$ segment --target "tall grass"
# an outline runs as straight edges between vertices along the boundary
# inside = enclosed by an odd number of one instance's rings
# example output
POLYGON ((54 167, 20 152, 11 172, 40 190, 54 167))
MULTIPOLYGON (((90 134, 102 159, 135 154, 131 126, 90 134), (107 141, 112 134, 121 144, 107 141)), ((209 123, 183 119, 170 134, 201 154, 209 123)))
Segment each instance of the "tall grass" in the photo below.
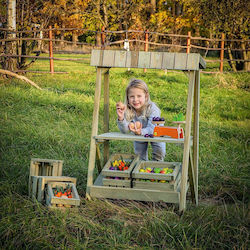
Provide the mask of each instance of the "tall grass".
MULTIPOLYGON (((48 248, 69 249, 151 249, 155 248, 180 249, 247 249, 249 244, 249 213, 249 140, 250 136, 249 109, 250 105, 249 84, 249 74, 201 75, 200 132, 199 204, 198 208, 193 206, 188 198, 187 210, 181 217, 178 213, 178 208, 172 204, 110 200, 85 200, 86 183, 95 85, 95 69, 84 62, 69 62, 55 61, 55 71, 69 72, 65 74, 28 74, 27 76, 42 87, 43 91, 35 89, 15 79, 0 79, 0 170, 0 219, 0 248, 5 249, 27 248, 34 249, 48 248), (77 188, 81 197, 81 205, 78 211, 73 210, 65 212, 48 210, 44 205, 32 202, 28 196, 29 164, 32 157, 64 160, 63 175, 77 177, 77 188)), ((169 125, 175 115, 186 110, 187 77, 184 73, 149 70, 145 75, 141 70, 111 69, 110 74, 110 130, 118 131, 116 124, 115 103, 124 99, 124 90, 131 77, 141 78, 148 83, 152 100, 157 103, 169 125)), ((112 141, 110 147, 110 152, 134 152, 131 142, 112 141)), ((182 149, 174 145, 167 145, 167 153, 166 160, 182 160, 182 149)), ((49 66, 48 62, 40 61, 34 64, 32 69, 48 71, 49 66)), ((103 126, 101 122, 98 129, 101 133, 103 126)), ((100 122, 103 118, 100 111, 100 122)), ((103 111, 103 101, 100 109, 103 111)))

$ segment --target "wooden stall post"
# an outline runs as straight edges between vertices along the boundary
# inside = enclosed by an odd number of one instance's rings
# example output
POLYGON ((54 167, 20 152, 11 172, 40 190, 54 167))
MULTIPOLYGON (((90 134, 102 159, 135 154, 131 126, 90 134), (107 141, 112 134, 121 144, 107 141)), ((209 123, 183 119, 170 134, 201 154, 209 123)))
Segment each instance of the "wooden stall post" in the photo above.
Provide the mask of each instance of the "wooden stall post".
MULTIPOLYGON (((109 69, 107 69, 107 70, 104 74, 104 131, 105 133, 109 132, 109 69)), ((109 155, 109 141, 106 140, 104 143, 104 164, 108 161, 109 155)))
POLYGON ((95 106, 94 107, 92 123, 92 129, 90 147, 89 161, 88 168, 87 188, 86 193, 86 197, 90 199, 89 193, 90 195, 90 188, 93 184, 93 180, 94 170, 96 158, 96 143, 94 137, 95 136, 97 135, 98 131, 99 108, 100 104, 101 90, 101 88, 102 68, 98 67, 97 66, 96 84, 94 102, 95 106))
POLYGON ((104 34, 105 30, 105 28, 103 25, 101 31, 102 32, 101 35, 101 47, 103 51, 105 48, 105 32, 104 34))
POLYGON ((49 40, 50 38, 49 43, 49 49, 50 65, 50 73, 54 73, 54 69, 53 56, 53 50, 52 35, 52 26, 49 26, 49 40))
POLYGON ((221 39, 221 43, 220 58, 220 70, 221 74, 223 71, 223 67, 224 53, 224 38, 225 36, 223 32, 222 34, 221 39))
MULTIPOLYGON (((144 51, 147 52, 148 50, 148 30, 146 30, 145 33, 145 38, 144 51)), ((144 68, 144 72, 145 74, 147 70, 145 69, 147 68, 144 68)))
POLYGON ((200 71, 195 71, 195 77, 194 96, 194 110, 193 129, 193 161, 194 173, 195 181, 194 185, 195 191, 195 202, 197 206, 198 204, 198 172, 199 152, 199 113, 200 93, 200 71))
POLYGON ((195 73, 194 71, 191 71, 189 77, 189 83, 188 96, 187 103, 186 120, 185 131, 184 146, 182 170, 181 183, 180 199, 180 203, 179 210, 181 211, 185 210, 186 206, 186 201, 187 183, 188 171, 190 148, 191 127, 192 115, 193 97, 194 93, 195 73))
POLYGON ((188 55, 190 53, 191 41, 191 31, 188 31, 187 43, 187 47, 186 52, 188 55))

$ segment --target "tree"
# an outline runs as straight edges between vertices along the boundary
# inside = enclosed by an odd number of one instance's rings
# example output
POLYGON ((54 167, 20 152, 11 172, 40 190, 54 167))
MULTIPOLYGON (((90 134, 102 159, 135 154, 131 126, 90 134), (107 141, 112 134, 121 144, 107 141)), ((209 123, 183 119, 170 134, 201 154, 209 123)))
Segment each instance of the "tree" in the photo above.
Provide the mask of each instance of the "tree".
MULTIPOLYGON (((10 30, 16 31, 16 0, 8 0, 7 3, 7 28, 10 30)), ((3 61, 3 68, 10 71, 15 71, 16 69, 16 58, 14 57, 7 57, 6 60, 3 61)), ((9 41, 7 42, 6 43, 5 50, 5 54, 10 55, 16 55, 16 41, 9 41)), ((15 39, 16 37, 16 33, 14 32, 8 31, 7 34, 7 39, 15 39)))

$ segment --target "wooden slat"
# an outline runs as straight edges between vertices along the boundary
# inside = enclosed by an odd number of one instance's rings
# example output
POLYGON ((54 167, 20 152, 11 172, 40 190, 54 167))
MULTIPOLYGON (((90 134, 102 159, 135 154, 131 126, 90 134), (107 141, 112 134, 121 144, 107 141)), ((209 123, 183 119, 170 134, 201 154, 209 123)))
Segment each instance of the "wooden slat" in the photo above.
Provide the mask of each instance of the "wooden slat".
POLYGON ((161 69, 162 67, 163 53, 161 52, 151 52, 151 56, 149 69, 150 68, 157 69, 161 69))
POLYGON ((137 68, 138 66, 139 52, 137 51, 131 51, 131 63, 130 67, 133 68, 137 68))
POLYGON ((126 67, 126 59, 127 55, 126 51, 116 51, 115 54, 115 60, 114 65, 116 65, 116 67, 126 67))
POLYGON ((52 176, 58 176, 58 172, 59 166, 58 162, 55 162, 53 163, 52 176))
POLYGON ((91 60, 90 65, 93 66, 99 66, 100 64, 100 60, 99 62, 101 50, 92 50, 91 56, 91 60))
MULTIPOLYGON (((133 52, 129 51, 124 52, 126 53, 126 61, 125 66, 126 68, 130 68, 131 66, 131 53, 133 52)), ((116 52, 119 53, 119 52, 120 51, 116 52)))
POLYGON ((170 53, 164 52, 163 55, 162 65, 161 68, 164 69, 174 69, 175 53, 170 53))
POLYGON ((189 70, 198 70, 199 68, 199 63, 200 55, 198 54, 192 53, 194 54, 187 54, 187 62, 186 69, 189 70))
POLYGON ((151 52, 147 52, 141 51, 139 54, 138 64, 138 68, 150 68, 150 62, 151 52))
POLYGON ((185 210, 186 204, 186 193, 188 169, 189 155, 190 146, 191 129, 192 111, 193 97, 194 89, 195 75, 194 71, 191 71, 189 77, 189 82, 188 95, 187 102, 186 121, 185 130, 184 147, 183 156, 182 169, 181 186, 180 199, 180 203, 179 210, 181 211, 185 210))
POLYGON ((187 60, 188 54, 184 53, 175 53, 175 58, 174 69, 181 70, 186 70, 187 68, 187 60))
POLYGON ((103 61, 102 66, 105 67, 113 67, 115 64, 115 51, 111 50, 103 50, 103 61))

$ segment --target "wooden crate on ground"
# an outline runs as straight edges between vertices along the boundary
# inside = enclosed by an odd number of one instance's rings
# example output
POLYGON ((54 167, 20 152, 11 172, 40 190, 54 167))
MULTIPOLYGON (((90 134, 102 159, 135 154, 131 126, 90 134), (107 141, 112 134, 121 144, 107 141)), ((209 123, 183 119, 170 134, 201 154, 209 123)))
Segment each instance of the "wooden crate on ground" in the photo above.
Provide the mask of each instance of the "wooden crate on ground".
POLYGON ((75 184, 70 182, 49 182, 47 186, 46 199, 46 204, 50 207, 61 207, 65 208, 70 207, 75 207, 80 206, 80 198, 77 191, 75 184), (54 194, 54 189, 57 187, 61 187, 65 189, 67 186, 68 184, 72 189, 72 198, 60 197, 56 197, 54 194))
POLYGON ((31 178, 33 176, 62 176, 62 172, 63 162, 62 160, 42 159, 36 158, 32 158, 30 164, 29 186, 29 195, 30 197, 32 193, 31 192, 32 187, 31 178))
POLYGON ((147 161, 139 161, 137 165, 134 169, 132 173, 133 180, 132 184, 133 188, 144 189, 156 190, 171 191, 176 191, 178 187, 181 177, 181 163, 175 162, 167 162, 147 161))
POLYGON ((105 165, 101 173, 103 177, 104 175, 103 181, 103 185, 106 186, 129 187, 130 189, 131 185, 131 174, 133 169, 136 165, 137 161, 139 160, 139 156, 138 155, 130 154, 112 154, 109 159, 105 165), (127 169, 123 170, 119 170, 119 167, 115 164, 116 160, 118 163, 120 159, 121 160, 126 163, 127 169))
POLYGON ((45 189, 46 185, 50 182, 56 182, 54 181, 61 182, 71 182, 75 184, 76 186, 76 178, 72 177, 62 176, 31 176, 31 194, 32 200, 36 200, 40 202, 46 201, 45 200, 45 189))

